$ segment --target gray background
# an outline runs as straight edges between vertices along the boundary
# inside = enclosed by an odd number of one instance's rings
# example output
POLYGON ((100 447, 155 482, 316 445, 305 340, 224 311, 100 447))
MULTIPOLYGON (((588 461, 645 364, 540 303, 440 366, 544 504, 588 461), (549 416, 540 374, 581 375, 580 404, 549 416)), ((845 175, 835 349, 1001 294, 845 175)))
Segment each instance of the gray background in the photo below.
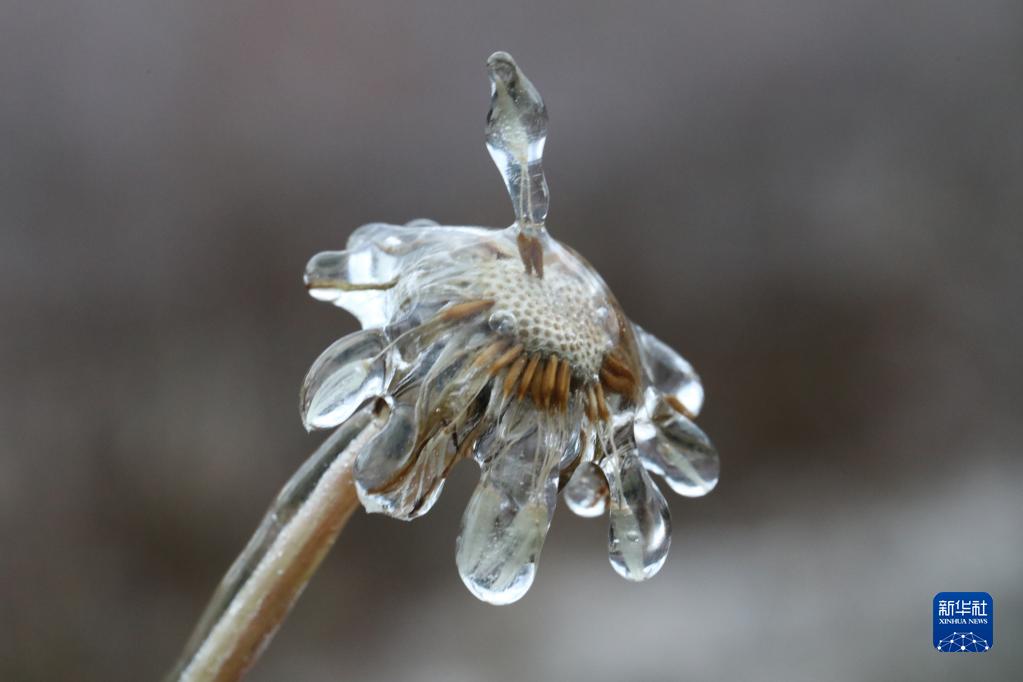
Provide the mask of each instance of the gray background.
POLYGON ((308 299, 300 282, 304 263, 317 250, 338 248, 362 222, 430 217, 443 222, 504 226, 512 220, 508 199, 481 141, 488 91, 482 62, 495 48, 511 51, 545 96, 552 118, 547 153, 552 233, 583 252, 604 275, 631 316, 687 355, 704 376, 709 401, 701 422, 723 453, 723 482, 703 501, 671 497, 675 544, 662 574, 638 587, 618 578, 606 562, 606 521, 577 519, 559 508, 533 591, 513 607, 478 604, 462 587, 453 564, 454 537, 476 470, 461 466, 433 513, 412 524, 357 514, 251 680, 915 680, 1016 678, 1023 655, 1023 548, 1019 410, 1023 396, 1020 220, 1023 216, 1023 5, 1016 0, 888 2, 422 3, 123 2, 4 2, 0 21, 0 680, 150 680, 169 667, 212 589, 282 483, 319 441, 300 428, 295 395, 306 368, 326 344, 356 327, 346 314, 308 299), (939 590, 987 590, 996 598, 996 647, 984 656, 953 657, 930 650, 930 599, 939 590))

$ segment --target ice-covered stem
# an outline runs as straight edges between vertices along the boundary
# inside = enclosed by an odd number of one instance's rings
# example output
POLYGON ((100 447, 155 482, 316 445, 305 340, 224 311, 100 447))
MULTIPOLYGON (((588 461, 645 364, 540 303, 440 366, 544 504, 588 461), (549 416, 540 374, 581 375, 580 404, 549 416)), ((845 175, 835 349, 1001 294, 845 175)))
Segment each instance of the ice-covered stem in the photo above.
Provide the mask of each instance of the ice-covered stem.
POLYGON ((487 60, 487 68, 491 82, 491 105, 487 115, 486 142, 488 150, 504 179, 515 211, 519 250, 527 272, 543 277, 543 250, 546 237, 545 222, 548 210, 548 189, 542 166, 542 158, 547 132, 547 112, 540 94, 519 68, 511 56, 505 52, 496 52, 487 60))
POLYGON ((248 668, 254 664, 359 503, 352 479, 355 457, 377 430, 371 416, 364 412, 356 415, 336 430, 299 469, 281 491, 248 544, 228 571, 204 612, 182 655, 165 682, 223 682, 239 680, 248 668))

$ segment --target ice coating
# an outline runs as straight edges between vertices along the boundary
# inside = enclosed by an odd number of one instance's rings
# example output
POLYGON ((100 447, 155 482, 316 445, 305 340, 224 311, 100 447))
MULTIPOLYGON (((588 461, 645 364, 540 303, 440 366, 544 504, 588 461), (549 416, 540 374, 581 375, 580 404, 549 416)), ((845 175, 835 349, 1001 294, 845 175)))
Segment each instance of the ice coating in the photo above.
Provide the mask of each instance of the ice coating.
POLYGON ((402 226, 376 222, 358 228, 342 251, 325 251, 310 259, 303 278, 312 296, 352 312, 364 329, 333 343, 310 368, 299 401, 307 428, 331 428, 353 415, 372 415, 379 430, 358 455, 353 476, 364 509, 408 521, 424 514, 434 505, 453 466, 466 459, 480 464, 480 480, 464 511, 456 545, 456 568, 469 591, 483 601, 501 605, 520 599, 532 585, 560 490, 572 512, 589 518, 609 513, 608 556, 614 570, 631 581, 650 579, 663 565, 671 543, 668 506, 648 471, 662 476, 672 489, 687 497, 706 494, 716 485, 719 471, 718 452, 693 421, 703 404, 703 387, 691 365, 664 343, 629 320, 604 281, 582 257, 546 233, 548 193, 541 163, 548 121, 542 98, 509 55, 497 52, 486 63, 491 82, 491 106, 487 119, 487 147, 504 179, 514 207, 515 223, 504 229, 441 225, 421 218, 402 226))

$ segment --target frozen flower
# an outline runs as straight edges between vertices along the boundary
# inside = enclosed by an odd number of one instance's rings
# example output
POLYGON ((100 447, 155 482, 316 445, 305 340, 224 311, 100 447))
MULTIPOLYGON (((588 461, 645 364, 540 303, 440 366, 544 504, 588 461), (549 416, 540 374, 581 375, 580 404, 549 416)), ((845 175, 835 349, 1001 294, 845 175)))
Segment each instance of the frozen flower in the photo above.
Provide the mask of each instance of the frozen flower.
POLYGON ((374 223, 355 230, 344 251, 318 253, 307 266, 305 281, 313 297, 341 306, 356 316, 364 329, 334 342, 312 365, 301 391, 301 412, 307 428, 334 428, 358 414, 372 411, 382 428, 358 455, 355 466, 356 490, 365 509, 408 520, 426 513, 438 498, 449 470, 461 459, 474 458, 482 468, 481 479, 464 512, 455 558, 463 581, 478 598, 495 604, 515 601, 529 589, 560 490, 574 513, 592 517, 610 509, 609 554, 614 569, 629 580, 649 579, 663 565, 670 543, 669 508, 649 472, 662 476, 672 489, 687 497, 707 494, 718 482, 718 453, 694 422, 704 396, 698 376, 683 358, 627 318, 601 277, 575 252, 550 237, 546 230, 547 194, 541 163, 547 121, 543 100, 507 54, 497 52, 488 62, 493 92, 487 130, 487 146, 504 177, 516 210, 516 222, 505 230, 446 226, 423 220, 403 226, 374 223))

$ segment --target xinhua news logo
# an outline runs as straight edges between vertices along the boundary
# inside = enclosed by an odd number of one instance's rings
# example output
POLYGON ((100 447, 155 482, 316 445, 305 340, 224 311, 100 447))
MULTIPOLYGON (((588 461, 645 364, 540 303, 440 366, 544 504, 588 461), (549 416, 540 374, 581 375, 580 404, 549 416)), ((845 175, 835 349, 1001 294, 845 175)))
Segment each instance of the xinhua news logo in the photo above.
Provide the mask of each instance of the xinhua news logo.
POLYGON ((994 645, 993 634, 994 608, 993 600, 990 594, 985 592, 939 592, 933 599, 933 645, 937 651, 948 653, 984 653, 994 645))

